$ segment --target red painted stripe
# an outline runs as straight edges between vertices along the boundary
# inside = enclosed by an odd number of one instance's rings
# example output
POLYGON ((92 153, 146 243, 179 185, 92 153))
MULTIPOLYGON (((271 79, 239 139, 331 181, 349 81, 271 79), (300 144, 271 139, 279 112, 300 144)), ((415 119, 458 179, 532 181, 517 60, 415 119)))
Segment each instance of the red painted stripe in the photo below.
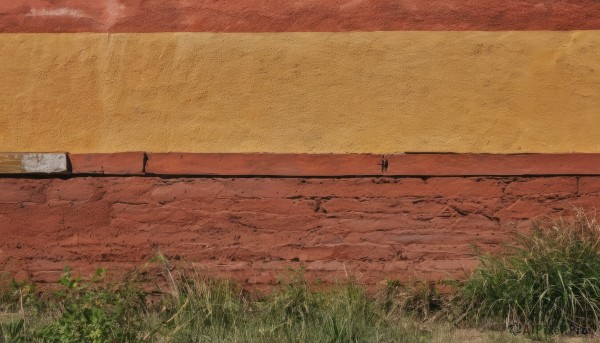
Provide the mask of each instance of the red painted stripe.
POLYGON ((260 175, 279 176, 358 176, 378 175, 399 176, 501 176, 536 175, 600 175, 600 154, 532 154, 510 155, 475 154, 413 154, 393 155, 386 157, 388 170, 382 171, 382 155, 354 154, 212 154, 149 153, 145 171, 151 174, 180 175, 209 175, 254 176, 260 175))
POLYGON ((144 173, 145 156, 143 152, 127 152, 125 153, 91 154, 69 154, 69 158, 71 166, 72 173, 79 174, 100 174, 123 175, 136 175, 144 173))
POLYGON ((533 175, 600 175, 600 154, 525 154, 505 155, 483 154, 406 154, 390 156, 388 174, 393 175, 438 176, 510 176, 533 175))
POLYGON ((0 0, 0 32, 229 32, 322 32, 424 30, 571 30, 600 29, 600 0, 455 0, 424 1, 406 0, 343 0, 339 1, 305 0, 294 1, 282 0, 59 0, 52 1, 33 0, 0 0))
POLYGON ((237 176, 258 175, 289 176, 339 176, 372 175, 381 173, 381 167, 377 165, 381 162, 381 156, 364 154, 215 154, 173 153, 149 153, 145 172, 153 174, 182 175, 233 175, 237 176))

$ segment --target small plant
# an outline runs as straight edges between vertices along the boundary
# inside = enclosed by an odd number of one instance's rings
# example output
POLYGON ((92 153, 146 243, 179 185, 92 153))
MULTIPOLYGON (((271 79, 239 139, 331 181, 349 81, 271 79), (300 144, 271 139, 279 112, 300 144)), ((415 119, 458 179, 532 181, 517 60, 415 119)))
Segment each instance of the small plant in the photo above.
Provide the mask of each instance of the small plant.
POLYGON ((536 336, 543 336, 559 333, 591 332, 600 329, 600 223, 579 211, 577 218, 571 221, 561 221, 547 228, 537 228, 530 236, 521 236, 518 246, 510 248, 506 255, 485 255, 481 257, 481 266, 465 284, 458 299, 463 302, 464 318, 472 319, 476 321, 489 320, 496 323, 502 322, 505 327, 515 333, 525 333, 536 336))
POLYGON ((24 307, 32 305, 38 305, 38 300, 35 294, 35 285, 28 281, 17 281, 13 279, 4 278, 0 277, 0 310, 17 311, 23 313, 24 307))
POLYGON ((125 283, 120 287, 116 287, 104 281, 105 270, 99 268, 90 281, 86 281, 77 276, 73 276, 69 268, 65 268, 59 283, 64 287, 57 295, 58 304, 62 311, 57 320, 40 330, 39 335, 44 343, 65 343, 88 342, 92 343, 113 342, 138 342, 137 335, 140 323, 139 315, 143 310, 143 293, 125 283))
POLYGON ((0 323, 0 343, 14 343, 25 342, 27 321, 26 309, 33 314, 38 312, 42 304, 35 295, 35 285, 27 281, 18 281, 4 277, 0 280, 0 315, 3 312, 9 314, 8 320, 0 323))

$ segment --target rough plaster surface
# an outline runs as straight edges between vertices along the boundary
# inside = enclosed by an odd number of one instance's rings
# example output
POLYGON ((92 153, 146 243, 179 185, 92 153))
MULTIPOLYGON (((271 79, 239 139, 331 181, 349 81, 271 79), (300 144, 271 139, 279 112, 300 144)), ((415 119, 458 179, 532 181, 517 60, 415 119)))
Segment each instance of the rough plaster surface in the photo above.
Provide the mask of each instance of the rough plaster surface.
POLYGON ((416 278, 433 280, 464 277, 476 263, 473 257, 472 243, 489 250, 510 240, 514 232, 531 228, 532 220, 568 214, 575 205, 590 209, 600 207, 600 177, 500 177, 474 178, 470 177, 396 178, 180 178, 164 179, 149 177, 84 177, 67 179, 0 179, 0 269, 39 282, 56 282, 65 264, 74 267, 77 272, 90 273, 99 265, 120 273, 148 261, 159 250, 172 260, 192 263, 199 269, 215 275, 234 277, 247 284, 262 285, 272 283, 290 267, 305 266, 310 276, 329 281, 343 279, 347 273, 358 275, 361 282, 372 285, 386 278, 406 280, 416 278))
POLYGON ((108 152, 122 151, 183 152, 286 152, 294 153, 347 152, 385 153, 410 151, 511 153, 516 152, 599 152, 600 143, 594 136, 600 129, 600 31, 555 32, 538 31, 532 32, 405 32, 234 34, 189 33, 130 34, 0 34, 0 151, 33 151, 108 152))
POLYGON ((426 1, 404 0, 338 0, 334 1, 312 0, 76 0, 0 0, 0 32, 155 32, 178 31, 217 32, 346 31, 434 30, 546 30, 600 29, 600 3, 595 0, 444 0, 426 1))

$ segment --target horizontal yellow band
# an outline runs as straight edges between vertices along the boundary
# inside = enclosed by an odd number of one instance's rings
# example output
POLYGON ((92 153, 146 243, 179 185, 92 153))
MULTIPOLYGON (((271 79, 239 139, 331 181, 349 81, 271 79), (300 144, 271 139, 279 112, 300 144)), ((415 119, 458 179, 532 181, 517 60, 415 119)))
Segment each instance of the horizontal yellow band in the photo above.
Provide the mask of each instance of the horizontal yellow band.
POLYGON ((536 31, 532 32, 403 32, 224 34, 198 33, 106 34, 0 34, 0 151, 45 151, 104 152, 127 151, 177 152, 382 153, 413 151, 510 153, 521 152, 599 152, 600 142, 596 136, 600 129, 600 31, 559 32, 536 31))

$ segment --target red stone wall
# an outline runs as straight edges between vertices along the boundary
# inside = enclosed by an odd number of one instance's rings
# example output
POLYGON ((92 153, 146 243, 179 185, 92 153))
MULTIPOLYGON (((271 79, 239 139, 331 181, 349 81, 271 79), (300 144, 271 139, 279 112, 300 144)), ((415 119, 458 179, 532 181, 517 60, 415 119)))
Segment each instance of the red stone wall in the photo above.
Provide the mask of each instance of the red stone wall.
POLYGON ((55 282, 66 264, 85 274, 100 266, 119 271, 141 265, 159 251, 173 260, 192 262, 199 269, 221 276, 234 277, 249 284, 260 285, 271 283, 289 267, 305 266, 310 276, 330 281, 344 278, 346 273, 356 275, 363 283, 374 284, 386 278, 406 279, 412 278, 433 279, 463 277, 476 263, 473 258, 473 243, 489 249, 509 240, 514 231, 530 229, 532 219, 559 216, 579 205, 589 209, 600 204, 600 177, 443 177, 421 178, 396 177, 313 178, 250 177, 246 178, 198 177, 193 178, 125 177, 92 177, 38 178, 0 178, 0 269, 22 277, 27 275, 37 282, 55 282))

